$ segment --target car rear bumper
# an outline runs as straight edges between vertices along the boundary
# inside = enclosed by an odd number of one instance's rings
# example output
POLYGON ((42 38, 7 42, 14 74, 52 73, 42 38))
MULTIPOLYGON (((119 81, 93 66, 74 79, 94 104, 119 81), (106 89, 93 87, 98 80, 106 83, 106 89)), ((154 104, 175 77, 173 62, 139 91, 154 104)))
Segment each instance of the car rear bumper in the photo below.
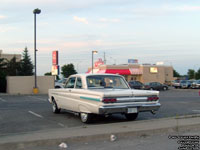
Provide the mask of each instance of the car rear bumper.
POLYGON ((106 114, 121 113, 126 113, 128 112, 128 108, 137 108, 137 112, 140 113, 138 112, 143 112, 148 111, 153 112, 158 111, 161 106, 161 104, 159 103, 155 103, 151 104, 142 104, 138 105, 136 104, 128 105, 124 105, 116 106, 118 105, 106 106, 101 106, 99 109, 99 114, 106 114))

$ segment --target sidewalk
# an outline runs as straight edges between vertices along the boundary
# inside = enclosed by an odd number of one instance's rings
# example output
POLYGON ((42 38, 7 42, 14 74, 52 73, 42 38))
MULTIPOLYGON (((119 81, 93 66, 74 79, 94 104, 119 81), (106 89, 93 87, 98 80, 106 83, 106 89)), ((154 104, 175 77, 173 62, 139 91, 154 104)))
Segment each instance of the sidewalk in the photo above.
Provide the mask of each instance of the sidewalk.
POLYGON ((53 130, 36 132, 26 133, 18 135, 5 135, 0 137, 0 149, 24 149, 27 145, 28 147, 41 146, 46 146, 57 145, 62 142, 83 142, 99 140, 109 140, 111 133, 115 135, 119 138, 134 136, 150 135, 158 133, 178 133, 182 131, 189 130, 193 128, 200 128, 200 115, 191 115, 187 116, 179 116, 179 117, 159 119, 142 121, 136 121, 117 123, 108 124, 94 125, 70 128, 65 128, 53 130))

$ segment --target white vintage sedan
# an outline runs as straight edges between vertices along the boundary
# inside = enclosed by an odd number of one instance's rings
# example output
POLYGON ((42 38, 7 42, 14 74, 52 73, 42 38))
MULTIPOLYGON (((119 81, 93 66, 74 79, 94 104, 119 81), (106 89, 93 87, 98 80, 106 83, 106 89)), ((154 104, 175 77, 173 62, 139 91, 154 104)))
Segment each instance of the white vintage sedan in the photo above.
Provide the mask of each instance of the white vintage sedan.
POLYGON ((109 74, 77 74, 69 77, 68 81, 66 83, 65 87, 61 89, 49 89, 49 102, 52 103, 53 111, 55 113, 59 113, 61 109, 66 109, 66 110, 80 114, 81 121, 88 124, 91 120, 94 114, 107 115, 118 113, 123 114, 129 120, 135 120, 137 117, 139 112, 149 111, 153 113, 159 109, 161 105, 159 102, 159 92, 157 91, 135 90, 130 88, 128 84, 123 77, 119 75, 109 74))

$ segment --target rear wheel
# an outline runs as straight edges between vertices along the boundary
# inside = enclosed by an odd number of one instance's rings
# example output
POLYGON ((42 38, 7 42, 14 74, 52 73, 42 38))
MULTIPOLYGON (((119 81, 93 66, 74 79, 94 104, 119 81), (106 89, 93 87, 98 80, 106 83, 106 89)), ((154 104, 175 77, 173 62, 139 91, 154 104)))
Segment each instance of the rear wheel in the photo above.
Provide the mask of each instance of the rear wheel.
POLYGON ((54 99, 52 99, 52 105, 53 113, 60 113, 60 110, 62 109, 58 109, 57 105, 54 99))
POLYGON ((163 90, 166 91, 167 89, 167 87, 163 87, 163 90))
POLYGON ((82 122, 85 123, 90 123, 92 119, 92 114, 88 113, 80 113, 80 117, 82 122))
POLYGON ((130 114, 125 114, 126 119, 130 121, 134 120, 138 117, 138 113, 132 113, 130 114))

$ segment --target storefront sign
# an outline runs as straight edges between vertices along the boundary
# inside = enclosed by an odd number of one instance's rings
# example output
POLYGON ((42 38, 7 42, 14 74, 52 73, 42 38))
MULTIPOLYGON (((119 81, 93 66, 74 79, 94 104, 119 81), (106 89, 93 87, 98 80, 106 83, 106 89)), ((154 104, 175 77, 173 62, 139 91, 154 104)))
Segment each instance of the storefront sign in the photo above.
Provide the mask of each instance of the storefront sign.
POLYGON ((158 68, 156 67, 150 67, 150 73, 158 73, 158 68))
POLYGON ((137 64, 138 63, 138 59, 128 59, 128 63, 131 64, 137 64))
POLYGON ((139 75, 143 74, 143 71, 139 68, 129 68, 131 74, 134 75, 139 75))
POLYGON ((97 67, 104 64, 104 63, 100 57, 98 60, 98 61, 95 62, 94 66, 97 67))
POLYGON ((52 65, 52 72, 51 70, 52 74, 53 75, 59 75, 59 66, 57 65, 52 65))
POLYGON ((53 51, 52 54, 52 64, 54 65, 58 65, 58 51, 53 51))

